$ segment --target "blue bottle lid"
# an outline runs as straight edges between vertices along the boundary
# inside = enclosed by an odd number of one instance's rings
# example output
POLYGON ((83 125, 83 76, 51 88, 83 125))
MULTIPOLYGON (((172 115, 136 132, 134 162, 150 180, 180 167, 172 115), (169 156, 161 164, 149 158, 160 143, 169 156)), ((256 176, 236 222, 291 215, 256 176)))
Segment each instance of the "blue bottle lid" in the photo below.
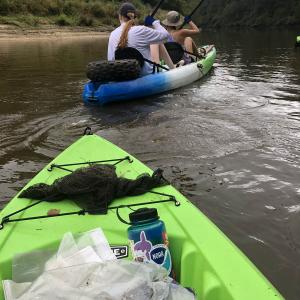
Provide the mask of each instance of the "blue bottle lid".
POLYGON ((159 219, 157 209, 153 208, 141 208, 129 214, 129 218, 132 223, 141 222, 151 220, 155 220, 159 219))

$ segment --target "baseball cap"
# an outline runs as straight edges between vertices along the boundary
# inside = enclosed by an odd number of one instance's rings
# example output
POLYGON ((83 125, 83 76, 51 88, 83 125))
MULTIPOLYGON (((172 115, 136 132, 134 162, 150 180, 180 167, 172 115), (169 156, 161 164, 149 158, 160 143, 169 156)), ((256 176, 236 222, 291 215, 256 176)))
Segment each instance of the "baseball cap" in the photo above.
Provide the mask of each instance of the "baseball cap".
POLYGON ((126 3, 122 3, 119 9, 119 13, 121 16, 128 17, 127 13, 134 13, 136 16, 137 12, 137 11, 135 7, 132 3, 128 2, 124 2, 126 3))

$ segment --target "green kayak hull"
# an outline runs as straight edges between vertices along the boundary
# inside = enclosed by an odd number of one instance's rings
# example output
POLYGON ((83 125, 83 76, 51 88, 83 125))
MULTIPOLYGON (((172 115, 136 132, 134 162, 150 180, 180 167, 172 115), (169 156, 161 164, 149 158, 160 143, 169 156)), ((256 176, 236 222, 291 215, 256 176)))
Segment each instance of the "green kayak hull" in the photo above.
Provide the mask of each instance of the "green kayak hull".
MULTIPOLYGON (((165 223, 169 239, 171 254, 177 280, 184 286, 194 289, 198 299, 207 300, 227 300, 231 299, 240 300, 254 300, 283 299, 279 293, 240 250, 202 213, 188 200, 172 186, 168 185, 153 190, 157 192, 173 195, 180 202, 180 206, 176 206, 173 202, 147 204, 147 207, 154 207, 158 210, 160 217, 165 223)), ((111 245, 128 245, 127 232, 128 226, 118 220, 115 209, 110 209, 106 215, 70 215, 5 223, 0 232, 0 279, 12 279, 12 260, 15 254, 36 250, 56 250, 65 232, 81 233, 101 226, 111 245)), ((50 184, 56 179, 70 173, 62 169, 54 168, 50 171, 50 166, 54 164, 66 164, 118 159, 128 156, 133 160, 124 160, 117 164, 117 175, 133 179, 145 172, 152 174, 151 170, 137 159, 108 141, 96 135, 84 135, 59 155, 33 178, 24 188, 40 182, 50 184)), ((28 218, 35 216, 46 215, 50 209, 59 209, 61 214, 81 210, 73 201, 66 200, 53 203, 43 202, 13 216, 9 219, 28 218)), ((147 193, 139 196, 121 198, 113 201, 113 206, 162 200, 167 198, 163 195, 147 193)), ((0 213, 0 220, 12 213, 37 202, 29 199, 22 199, 15 196, 0 213)), ((123 218, 127 219, 128 215, 132 210, 123 207, 119 211, 123 218)), ((69 170, 74 170, 82 165, 67 166, 69 170)), ((0 299, 4 299, 3 291, 1 286, 0 291, 0 299)))

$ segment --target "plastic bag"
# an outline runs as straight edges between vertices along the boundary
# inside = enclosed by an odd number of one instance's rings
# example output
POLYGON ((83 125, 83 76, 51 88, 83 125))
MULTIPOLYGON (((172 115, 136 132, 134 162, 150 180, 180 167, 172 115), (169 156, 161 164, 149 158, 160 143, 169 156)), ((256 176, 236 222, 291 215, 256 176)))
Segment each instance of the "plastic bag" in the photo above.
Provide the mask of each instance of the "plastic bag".
MULTIPOLYGON (((167 276, 167 271, 155 264, 148 264, 125 260, 117 260, 111 250, 102 230, 96 229, 79 236, 75 239, 71 233, 65 234, 58 249, 57 253, 44 263, 43 268, 35 264, 34 268, 29 272, 22 266, 20 256, 18 262, 18 269, 24 272, 18 277, 23 279, 26 282, 18 283, 7 279, 3 283, 6 300, 50 300, 67 299, 90 300, 94 299, 117 300, 131 300, 135 299, 144 300, 190 300, 195 299, 193 294, 179 285, 174 285, 172 279, 167 276), (44 270, 34 280, 30 281, 33 274, 37 275, 42 268, 44 270)), ((24 255, 24 258, 28 257, 28 255, 24 255)), ((24 261, 25 265, 29 264, 24 261)))
POLYGON ((91 262, 100 262, 106 260, 116 259, 115 255, 112 252, 105 236, 100 228, 77 235, 75 238, 71 232, 65 234, 59 246, 58 250, 40 250, 14 255, 12 266, 13 281, 18 282, 32 282, 46 270, 49 270, 61 267, 91 262))

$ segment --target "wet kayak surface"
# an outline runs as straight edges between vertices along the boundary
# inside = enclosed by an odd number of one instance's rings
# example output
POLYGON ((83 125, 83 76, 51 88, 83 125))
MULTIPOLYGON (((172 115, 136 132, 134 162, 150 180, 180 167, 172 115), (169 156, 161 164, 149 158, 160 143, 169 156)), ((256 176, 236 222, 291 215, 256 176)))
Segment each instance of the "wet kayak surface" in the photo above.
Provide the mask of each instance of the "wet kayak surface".
POLYGON ((107 39, 99 37, 69 39, 0 41, 0 137, 0 207, 10 200, 14 194, 53 158, 81 135, 86 126, 91 126, 95 132, 127 151, 152 168, 162 167, 165 171, 165 176, 227 234, 233 242, 237 244, 287 299, 300 299, 300 257, 300 181, 300 48, 294 49, 295 30, 268 31, 242 30, 237 31, 204 31, 201 36, 202 43, 215 43, 217 50, 217 57, 213 69, 205 78, 184 88, 150 98, 102 107, 85 106, 81 98, 83 86, 86 81, 85 66, 89 61, 105 58, 107 39))

